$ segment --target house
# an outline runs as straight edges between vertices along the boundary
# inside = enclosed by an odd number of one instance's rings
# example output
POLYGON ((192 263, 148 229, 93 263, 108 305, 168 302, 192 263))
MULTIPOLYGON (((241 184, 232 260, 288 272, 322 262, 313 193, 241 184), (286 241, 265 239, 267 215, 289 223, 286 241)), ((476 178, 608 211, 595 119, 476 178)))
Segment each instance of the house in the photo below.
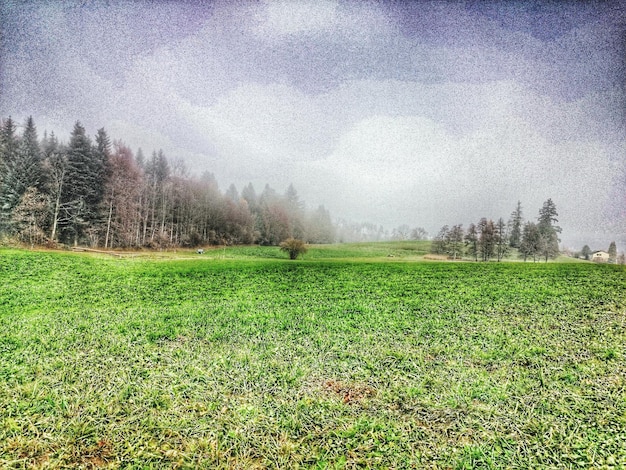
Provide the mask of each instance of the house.
POLYGON ((609 253, 605 251, 597 251, 592 254, 591 260, 595 262, 608 262, 610 257, 609 253))

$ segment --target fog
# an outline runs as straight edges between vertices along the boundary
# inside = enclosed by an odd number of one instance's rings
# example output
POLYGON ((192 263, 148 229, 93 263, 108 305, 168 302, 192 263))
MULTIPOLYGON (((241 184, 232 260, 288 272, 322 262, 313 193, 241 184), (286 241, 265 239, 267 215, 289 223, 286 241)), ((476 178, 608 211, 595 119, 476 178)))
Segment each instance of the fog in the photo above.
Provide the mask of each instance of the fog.
POLYGON ((626 246, 626 128, 625 107, 626 4, 622 2, 382 2, 296 1, 274 2, 133 2, 84 0, 1 2, 0 115, 20 122, 32 114, 40 133, 53 131, 64 140, 79 119, 92 135, 103 126, 111 137, 147 154, 161 148, 170 159, 184 159, 191 173, 213 172, 223 189, 234 183, 240 190, 251 181, 259 191, 267 183, 281 192, 292 182, 309 206, 325 205, 336 218, 380 224, 390 229, 401 224, 423 227, 433 236, 442 225, 475 222, 481 217, 507 219, 520 199, 526 219, 534 220, 544 200, 551 198, 557 204, 563 244, 579 250, 586 242, 593 249, 605 249, 615 239, 621 252, 626 246))

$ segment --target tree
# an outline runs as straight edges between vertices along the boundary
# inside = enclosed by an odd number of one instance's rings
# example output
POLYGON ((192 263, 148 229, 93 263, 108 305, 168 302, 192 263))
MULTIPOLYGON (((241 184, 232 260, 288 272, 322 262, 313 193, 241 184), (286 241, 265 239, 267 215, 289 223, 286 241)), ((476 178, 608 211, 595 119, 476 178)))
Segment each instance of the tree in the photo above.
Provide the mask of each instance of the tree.
POLYGON ((591 253, 592 253, 590 248, 588 245, 584 245, 581 251, 581 254, 585 260, 589 260, 590 258, 591 253))
POLYGON ((471 223, 468 227, 467 232, 465 236, 465 243, 467 247, 468 254, 473 255, 475 261, 478 261, 478 232, 475 224, 471 223))
POLYGON ((478 233, 478 245, 480 254, 483 261, 489 261, 495 252, 496 238, 494 221, 483 218, 479 222, 477 227, 478 233))
POLYGON ((310 213, 306 226, 307 240, 310 243, 324 244, 327 243, 333 243, 335 239, 335 229, 333 225, 329 211, 321 204, 318 208, 310 213))
POLYGON ((305 254, 308 250, 305 243, 301 240, 292 238, 288 238, 288 239, 280 243, 280 247, 281 251, 287 252, 291 260, 297 259, 300 255, 305 254))
POLYGON ((254 187, 252 183, 250 183, 242 190, 241 197, 246 200, 251 211, 254 213, 257 211, 258 201, 257 195, 254 187))
POLYGON ((463 252, 463 247, 464 233, 462 225, 458 224, 453 226, 446 234, 446 253, 454 260, 461 257, 463 252))
POLYGON ((44 159, 42 164, 43 172, 45 176, 44 185, 48 201, 49 210, 51 217, 50 228, 50 240, 56 243, 58 236, 58 227, 68 222, 64 216, 68 210, 68 204, 63 201, 64 187, 67 182, 68 165, 67 150, 58 144, 59 143, 53 133, 46 141, 44 147, 44 159))
POLYGON ((92 227, 98 220, 103 184, 103 171, 100 157, 95 156, 91 141, 80 122, 76 122, 70 138, 70 142, 67 151, 67 161, 66 180, 72 184, 63 184, 62 203, 66 209, 66 215, 62 230, 62 238, 76 245, 87 233, 87 229, 92 227))
POLYGON ((510 221, 509 222, 510 226, 509 239, 509 246, 515 248, 519 248, 521 242, 522 230, 522 212, 521 201, 518 201, 516 208, 511 215, 510 221))
POLYGON ((289 220, 289 233, 296 238, 305 238, 305 233, 303 220, 304 210, 304 204, 300 199, 294 186, 290 183, 285 193, 284 198, 289 220))
POLYGON ((507 231, 507 226, 502 218, 499 219, 495 226, 495 251, 498 263, 502 260, 502 258, 506 256, 508 252, 510 247, 510 243, 509 238, 507 231))
POLYGON ((433 240, 431 247, 431 253, 438 254, 446 254, 448 250, 448 246, 449 232, 450 230, 448 225, 444 225, 440 230, 433 240))
POLYGON ((34 187, 29 187, 22 196, 20 200, 12 214, 12 219, 16 234, 22 242, 27 243, 31 246, 42 244, 46 239, 43 227, 47 213, 47 205, 45 196, 34 187))
POLYGON ((110 155, 108 166, 109 170, 105 188, 103 203, 106 220, 104 238, 104 247, 125 246, 132 246, 136 239, 136 233, 139 228, 140 210, 141 176, 141 172, 134 159, 131 150, 121 142, 114 142, 114 152, 110 155))
POLYGON ((409 239, 418 241, 421 240, 426 240, 427 238, 428 233, 427 232, 424 228, 420 227, 416 227, 411 230, 410 237, 411 238, 409 239))
POLYGON ((410 228, 407 224, 403 224, 398 227, 393 229, 392 234, 392 239, 395 240, 401 241, 409 239, 410 232, 410 228))
POLYGON ((616 244, 614 241, 610 243, 608 250, 609 258, 608 262, 612 264, 615 264, 617 260, 617 251, 616 244))
POLYGON ((9 228, 12 219, 11 214, 29 187, 41 188, 41 153, 33 118, 29 117, 26 121, 24 131, 20 140, 14 136, 14 126, 11 120, 6 121, 2 139, 4 147, 9 149, 2 158, 2 167, 0 172, 2 176, 0 184, 0 206, 5 227, 9 228))
POLYGON ((554 225, 558 220, 558 214, 554 202, 549 198, 543 205, 539 212, 537 227, 540 235, 539 252, 546 262, 557 257, 559 253, 559 240, 558 235, 561 231, 560 227, 554 225))
POLYGON ((525 261, 531 256, 535 262, 541 250, 541 243, 542 245, 541 235, 536 224, 531 222, 528 222, 524 224, 522 232, 522 237, 519 250, 519 255, 525 261))

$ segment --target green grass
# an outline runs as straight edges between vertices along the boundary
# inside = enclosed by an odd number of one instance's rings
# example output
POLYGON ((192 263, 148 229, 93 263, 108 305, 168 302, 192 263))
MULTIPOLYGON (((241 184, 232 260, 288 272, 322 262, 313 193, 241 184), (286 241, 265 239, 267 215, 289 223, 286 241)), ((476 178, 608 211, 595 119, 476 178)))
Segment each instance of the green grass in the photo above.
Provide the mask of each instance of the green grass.
POLYGON ((412 263, 381 260, 393 249, 406 262, 419 255, 419 246, 410 245, 404 258, 398 246, 336 245, 299 262, 272 258, 272 248, 227 248, 223 261, 213 252, 187 259, 122 259, 81 254, 0 250, 0 468, 267 468, 623 468, 626 464, 626 273, 623 267, 572 263, 412 263), (354 255, 362 261, 345 262, 354 255))

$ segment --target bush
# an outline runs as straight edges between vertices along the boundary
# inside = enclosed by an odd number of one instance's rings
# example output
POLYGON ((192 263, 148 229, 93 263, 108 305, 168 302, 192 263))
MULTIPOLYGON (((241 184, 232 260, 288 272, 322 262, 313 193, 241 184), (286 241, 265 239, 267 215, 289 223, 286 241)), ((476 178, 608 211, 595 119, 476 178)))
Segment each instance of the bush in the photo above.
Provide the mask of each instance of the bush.
POLYGON ((307 248, 305 242, 301 240, 292 238, 289 238, 279 244, 281 251, 288 252, 290 259, 294 260, 298 258, 302 254, 307 253, 307 248))

